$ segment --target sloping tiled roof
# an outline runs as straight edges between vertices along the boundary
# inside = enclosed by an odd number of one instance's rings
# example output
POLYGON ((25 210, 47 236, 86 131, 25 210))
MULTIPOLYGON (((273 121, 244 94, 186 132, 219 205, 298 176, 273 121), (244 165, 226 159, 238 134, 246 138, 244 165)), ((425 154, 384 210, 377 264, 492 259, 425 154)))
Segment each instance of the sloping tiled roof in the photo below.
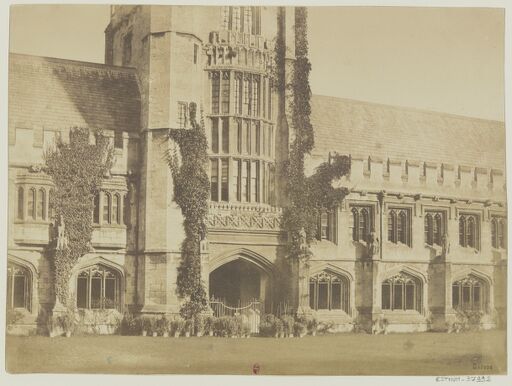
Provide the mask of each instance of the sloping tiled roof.
POLYGON ((140 126, 140 94, 134 69, 60 59, 17 54, 10 54, 9 65, 9 122, 28 128, 38 125, 48 129, 62 130, 74 126, 82 126, 112 130, 136 131, 140 126))
POLYGON ((312 154, 325 155, 330 151, 366 157, 370 156, 384 159, 404 159, 459 165, 501 168, 505 168, 505 128, 503 122, 485 120, 441 113, 369 103, 351 100, 314 95, 311 102, 312 111, 311 120, 315 130, 315 148, 312 154))

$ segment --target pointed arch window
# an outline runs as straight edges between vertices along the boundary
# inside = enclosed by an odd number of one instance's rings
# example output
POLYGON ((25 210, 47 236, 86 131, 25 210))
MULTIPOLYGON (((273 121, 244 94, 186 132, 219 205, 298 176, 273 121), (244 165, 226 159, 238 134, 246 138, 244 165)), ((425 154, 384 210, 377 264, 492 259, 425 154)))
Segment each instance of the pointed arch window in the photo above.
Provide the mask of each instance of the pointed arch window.
POLYGON ((478 215, 474 214, 460 214, 459 219, 459 244, 463 247, 473 248, 478 250, 480 247, 480 219, 478 215))
POLYGON ((424 217, 424 225, 425 239, 425 243, 429 245, 442 245, 442 239, 444 232, 444 213, 440 212, 427 212, 424 217))
POLYGON ((30 271, 26 268, 18 264, 12 262, 8 262, 8 267, 7 271, 8 275, 7 282, 7 305, 9 309, 22 308, 31 311, 31 291, 32 283, 30 271))
POLYGON ((309 292, 310 308, 316 310, 341 310, 349 314, 350 302, 350 290, 349 281, 345 276, 332 273, 332 272, 323 271, 309 278, 309 292))
POLYGON ((362 206, 352 206, 353 228, 353 241, 362 241, 367 242, 372 226, 372 211, 370 207, 362 206))
POLYGON ((80 272, 77 277, 76 288, 76 292, 77 296, 76 301, 77 308, 84 309, 120 309, 120 275, 114 270, 102 265, 96 265, 80 272))
POLYGON ((466 277, 457 281, 452 284, 452 306, 454 309, 458 309, 474 311, 483 311, 486 309, 487 295, 487 291, 485 283, 474 275, 469 275, 466 277))
POLYGON ((399 274, 383 281, 381 291, 382 289, 382 310, 401 310, 403 311, 410 310, 420 311, 422 304, 422 288, 420 280, 412 276, 402 272, 399 273, 399 274))
POLYGON ((492 247, 498 249, 506 249, 506 237, 507 233, 506 228, 506 219, 503 217, 493 216, 491 220, 491 229, 492 243, 492 247))
POLYGON ((410 247, 411 245, 411 213, 410 209, 406 208, 391 208, 388 213, 388 241, 395 243, 399 243, 404 244, 410 247))

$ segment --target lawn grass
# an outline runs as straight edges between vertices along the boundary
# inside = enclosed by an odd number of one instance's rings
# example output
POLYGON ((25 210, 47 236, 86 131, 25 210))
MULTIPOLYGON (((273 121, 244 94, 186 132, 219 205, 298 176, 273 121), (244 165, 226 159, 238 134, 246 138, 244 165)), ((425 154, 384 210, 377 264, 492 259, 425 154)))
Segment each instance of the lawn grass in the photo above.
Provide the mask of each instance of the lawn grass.
POLYGON ((393 334, 387 335, 343 334, 287 339, 261 338, 237 339, 208 337, 196 338, 181 338, 110 336, 77 336, 69 338, 27 337, 7 336, 6 341, 6 369, 12 373, 104 373, 121 374, 251 374, 254 363, 260 364, 260 375, 448 375, 477 374, 506 374, 506 331, 487 331, 456 334, 432 333, 393 334))

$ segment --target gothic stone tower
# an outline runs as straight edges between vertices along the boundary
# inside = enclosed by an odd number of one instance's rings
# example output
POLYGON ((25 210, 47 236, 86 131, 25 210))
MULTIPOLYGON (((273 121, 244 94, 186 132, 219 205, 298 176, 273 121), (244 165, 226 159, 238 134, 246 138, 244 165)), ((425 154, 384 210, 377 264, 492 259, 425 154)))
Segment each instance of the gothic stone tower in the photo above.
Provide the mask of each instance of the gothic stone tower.
POLYGON ((289 293, 291 281, 280 252, 282 240, 276 203, 281 200, 276 182, 276 152, 277 147, 287 149, 286 117, 282 110, 284 96, 277 94, 272 84, 274 45, 277 38, 285 39, 288 44, 293 34, 286 34, 285 25, 284 9, 268 7, 146 6, 112 6, 111 21, 106 30, 105 64, 135 67, 141 91, 141 115, 137 170, 133 170, 133 218, 137 218, 133 238, 134 272, 137 284, 137 295, 134 302, 142 312, 178 312, 180 302, 175 293, 177 270, 180 260, 180 246, 184 236, 181 211, 173 200, 173 181, 163 155, 170 143, 166 141, 168 128, 190 128, 188 113, 190 103, 196 103, 203 116, 209 139, 211 192, 208 245, 203 254, 203 279, 212 296, 222 297, 228 301, 255 298, 263 299, 267 305, 279 295, 289 293))

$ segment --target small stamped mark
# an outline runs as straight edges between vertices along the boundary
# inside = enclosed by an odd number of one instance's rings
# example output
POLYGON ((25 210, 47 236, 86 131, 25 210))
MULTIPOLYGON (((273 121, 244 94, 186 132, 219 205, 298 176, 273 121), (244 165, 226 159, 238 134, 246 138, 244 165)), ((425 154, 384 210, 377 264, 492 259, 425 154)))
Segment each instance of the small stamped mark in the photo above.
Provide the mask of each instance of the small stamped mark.
POLYGON ((472 357, 472 368, 475 370, 493 370, 493 368, 492 364, 483 363, 482 360, 482 356, 480 355, 476 355, 472 357))
POLYGON ((258 363, 254 363, 256 364, 253 364, 252 370, 252 374, 254 375, 258 375, 260 372, 260 365, 258 363))

